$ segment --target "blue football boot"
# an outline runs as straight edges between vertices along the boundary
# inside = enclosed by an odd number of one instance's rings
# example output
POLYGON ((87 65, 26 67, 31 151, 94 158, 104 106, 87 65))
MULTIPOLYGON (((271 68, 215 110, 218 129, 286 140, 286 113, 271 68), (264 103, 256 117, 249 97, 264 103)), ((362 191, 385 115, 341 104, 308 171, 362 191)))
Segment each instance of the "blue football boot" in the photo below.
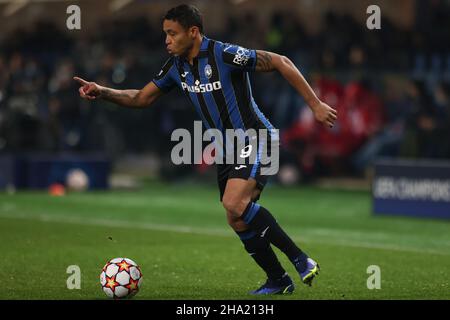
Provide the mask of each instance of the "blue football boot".
POLYGON ((290 294, 294 291, 295 287, 291 279, 287 273, 280 279, 275 280, 273 279, 268 279, 261 287, 253 291, 249 294, 257 295, 261 295, 284 294, 290 294))
POLYGON ((306 254, 302 253, 302 255, 293 261, 292 262, 297 270, 299 274, 302 281, 309 286, 313 285, 312 284, 312 281, 319 273, 320 268, 318 263, 312 259, 307 256, 306 254))

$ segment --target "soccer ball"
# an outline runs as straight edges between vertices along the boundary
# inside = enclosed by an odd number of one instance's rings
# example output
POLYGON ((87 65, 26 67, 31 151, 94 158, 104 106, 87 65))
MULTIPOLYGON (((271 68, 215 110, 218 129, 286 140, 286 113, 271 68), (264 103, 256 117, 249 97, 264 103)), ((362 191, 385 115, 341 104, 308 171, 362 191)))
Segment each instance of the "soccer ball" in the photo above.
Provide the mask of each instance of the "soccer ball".
POLYGON ((126 298, 130 298, 136 294, 141 286, 142 282, 142 274, 140 268, 133 260, 126 258, 115 258, 106 263, 101 272, 100 277, 100 282, 103 290, 108 297, 116 299, 126 298))
POLYGON ((66 185, 70 190, 75 191, 85 191, 89 186, 89 178, 85 172, 83 170, 79 169, 72 169, 67 173, 66 180, 66 185))

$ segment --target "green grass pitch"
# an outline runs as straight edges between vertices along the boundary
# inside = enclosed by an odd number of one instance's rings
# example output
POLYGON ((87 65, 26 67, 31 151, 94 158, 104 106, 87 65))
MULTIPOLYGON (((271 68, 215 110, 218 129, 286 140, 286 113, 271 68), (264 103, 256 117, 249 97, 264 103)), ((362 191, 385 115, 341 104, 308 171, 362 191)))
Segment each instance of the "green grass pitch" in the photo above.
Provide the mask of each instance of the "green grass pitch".
MULTIPOLYGON (((20 192, 13 194, 0 193, 0 251, 2 255, 2 287, 0 299, 107 299, 99 284, 99 273, 107 260, 117 257, 129 257, 141 266, 144 278, 143 286, 135 299, 255 299, 246 293, 264 282, 264 274, 246 253, 238 238, 228 226, 215 186, 151 184, 142 190, 80 193, 71 193, 62 197, 52 197, 44 192, 20 192), (67 275, 66 270, 69 265, 78 265, 81 269, 81 290, 68 290, 66 286, 67 275)), ((269 209, 301 248, 321 264, 321 273, 311 288, 303 285, 295 271, 286 258, 276 249, 281 261, 296 283, 296 290, 292 295, 264 297, 260 299, 450 299, 450 221, 444 221, 399 217, 375 216, 371 215, 371 200, 369 192, 329 190, 312 187, 286 188, 268 186, 259 202, 269 209), (375 264, 381 268, 381 289, 369 290, 367 286, 367 267, 375 264)))

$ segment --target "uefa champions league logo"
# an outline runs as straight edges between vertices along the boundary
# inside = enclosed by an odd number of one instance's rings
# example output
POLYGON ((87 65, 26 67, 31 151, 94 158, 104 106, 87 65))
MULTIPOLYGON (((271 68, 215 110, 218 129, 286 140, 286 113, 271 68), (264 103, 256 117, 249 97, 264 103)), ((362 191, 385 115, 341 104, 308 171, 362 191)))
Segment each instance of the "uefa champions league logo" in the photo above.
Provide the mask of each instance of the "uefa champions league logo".
POLYGON ((250 57, 250 50, 242 47, 239 47, 237 51, 233 60, 233 64, 234 63, 238 65, 245 66, 247 63, 250 57))

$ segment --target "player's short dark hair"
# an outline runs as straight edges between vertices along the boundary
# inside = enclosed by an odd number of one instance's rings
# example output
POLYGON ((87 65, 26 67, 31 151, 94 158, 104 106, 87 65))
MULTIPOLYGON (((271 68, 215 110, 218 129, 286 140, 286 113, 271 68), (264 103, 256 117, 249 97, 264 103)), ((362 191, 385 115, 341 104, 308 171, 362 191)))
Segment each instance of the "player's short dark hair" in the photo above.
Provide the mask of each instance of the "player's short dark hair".
POLYGON ((172 20, 178 22, 183 28, 187 29, 196 25, 199 29, 200 33, 203 33, 203 22, 202 16, 200 12, 196 7, 192 5, 182 4, 171 9, 167 12, 163 19, 164 20, 172 20))

